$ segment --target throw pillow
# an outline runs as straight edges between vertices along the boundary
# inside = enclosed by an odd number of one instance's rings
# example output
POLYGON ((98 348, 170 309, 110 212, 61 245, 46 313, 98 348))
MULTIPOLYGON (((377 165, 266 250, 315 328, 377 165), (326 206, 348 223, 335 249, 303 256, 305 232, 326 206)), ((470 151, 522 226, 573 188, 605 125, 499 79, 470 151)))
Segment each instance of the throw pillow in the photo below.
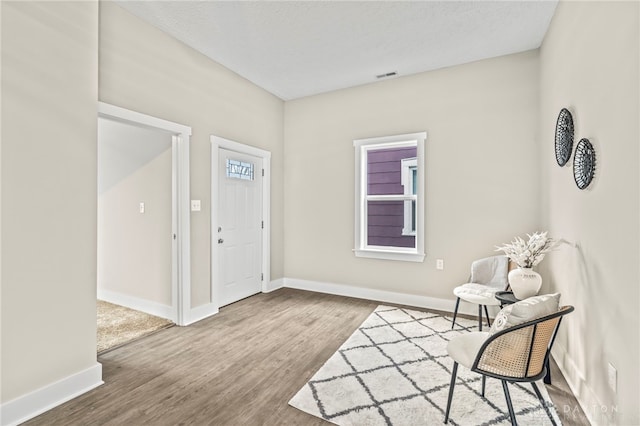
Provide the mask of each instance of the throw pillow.
POLYGON ((555 293, 528 298, 505 307, 497 315, 490 329, 490 336, 507 328, 538 318, 555 313, 559 308, 560 293, 555 293))

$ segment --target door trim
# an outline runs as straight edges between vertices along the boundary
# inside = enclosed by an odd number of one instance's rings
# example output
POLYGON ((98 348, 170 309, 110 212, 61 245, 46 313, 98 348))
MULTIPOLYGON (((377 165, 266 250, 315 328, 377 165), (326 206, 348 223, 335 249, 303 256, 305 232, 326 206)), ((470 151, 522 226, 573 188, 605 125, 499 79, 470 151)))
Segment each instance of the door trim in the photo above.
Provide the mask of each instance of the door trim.
POLYGON ((185 325, 189 322, 187 316, 190 311, 191 289, 190 274, 191 270, 190 265, 190 170, 189 158, 191 127, 158 118, 102 102, 98 102, 98 116, 111 119, 130 124, 168 131, 173 133, 172 142, 172 232, 175 237, 172 241, 172 311, 174 316, 173 321, 179 325, 185 325))
POLYGON ((260 289, 264 293, 269 291, 268 283, 270 282, 270 237, 271 233, 270 220, 271 152, 214 135, 210 136, 211 145, 211 221, 210 230, 211 252, 211 298, 210 302, 219 307, 218 281, 216 268, 219 260, 219 253, 217 241, 217 229, 219 221, 218 215, 219 185, 219 148, 254 156, 262 159, 264 174, 262 181, 262 215, 264 223, 262 243, 262 263, 261 268, 263 275, 260 289))

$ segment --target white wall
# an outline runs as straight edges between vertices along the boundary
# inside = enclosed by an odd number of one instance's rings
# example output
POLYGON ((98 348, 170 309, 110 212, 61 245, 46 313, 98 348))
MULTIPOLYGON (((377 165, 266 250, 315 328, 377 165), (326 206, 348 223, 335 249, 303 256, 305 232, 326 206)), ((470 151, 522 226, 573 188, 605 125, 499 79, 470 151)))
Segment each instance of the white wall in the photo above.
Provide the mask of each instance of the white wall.
MULTIPOLYGON (((96 361, 96 153, 98 2, 2 2, 2 177, 2 298, 1 317, 2 423, 24 413, 8 402, 40 390, 63 379, 89 370, 93 386, 100 384, 100 368, 96 361)), ((52 396, 60 399, 70 396, 61 392, 52 396)))
POLYGON ((144 127, 107 118, 98 117, 98 195, 101 195, 161 154, 171 148, 172 134, 163 130, 144 127))
POLYGON ((99 98, 104 102, 192 127, 190 167, 191 199, 202 199, 202 211, 191 213, 191 306, 196 307, 210 303, 210 213, 211 209, 210 166, 210 135, 216 135, 267 150, 272 152, 271 271, 272 279, 283 277, 283 102, 279 99, 127 12, 111 1, 100 2, 100 75, 99 98))
POLYGON ((639 2, 560 2, 541 49, 540 160, 542 200, 541 219, 544 228, 557 238, 564 238, 578 247, 566 246, 543 261, 544 290, 562 292, 562 303, 575 305, 576 309, 562 325, 554 353, 576 395, 594 424, 640 424, 637 398, 640 394, 639 309, 640 300, 639 243, 640 239, 639 178, 639 50, 639 2), (571 163, 561 168, 556 163, 553 150, 556 118, 564 106, 572 111, 575 127, 575 142, 588 137, 596 149, 596 178, 585 191, 578 190, 573 179, 571 163), (608 363, 612 363, 618 370, 618 394, 609 389, 607 375, 608 363))
POLYGON ((535 231, 538 223, 538 154, 536 144, 538 104, 538 55, 536 50, 520 54, 497 58, 287 102, 285 108, 285 277, 290 278, 332 283, 453 300, 452 289, 466 280, 472 259, 494 255, 494 246, 511 240, 514 235, 535 231), (352 252, 354 245, 354 139, 415 132, 427 131, 425 155, 426 180, 425 248, 427 255, 423 264, 356 258, 352 252), (437 271, 434 264, 437 258, 444 259, 445 271, 437 271))
POLYGON ((158 305, 158 310, 142 309, 155 315, 166 316, 172 306, 172 260, 171 256, 172 240, 172 137, 169 133, 100 118, 98 124, 98 298, 138 309, 142 307, 136 304, 132 305, 129 301, 151 302, 150 307, 158 305), (140 213, 139 202, 145 203, 145 213, 140 213))

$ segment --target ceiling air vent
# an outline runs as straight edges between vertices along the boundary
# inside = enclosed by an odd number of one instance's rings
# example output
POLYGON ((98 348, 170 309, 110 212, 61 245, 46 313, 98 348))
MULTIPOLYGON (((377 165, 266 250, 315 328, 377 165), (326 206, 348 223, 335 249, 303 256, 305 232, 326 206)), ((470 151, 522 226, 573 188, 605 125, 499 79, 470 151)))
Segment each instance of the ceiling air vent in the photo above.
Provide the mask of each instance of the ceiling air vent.
POLYGON ((390 72, 378 75, 376 75, 376 79, 382 79, 392 77, 397 75, 397 72, 393 71, 395 72, 390 72))

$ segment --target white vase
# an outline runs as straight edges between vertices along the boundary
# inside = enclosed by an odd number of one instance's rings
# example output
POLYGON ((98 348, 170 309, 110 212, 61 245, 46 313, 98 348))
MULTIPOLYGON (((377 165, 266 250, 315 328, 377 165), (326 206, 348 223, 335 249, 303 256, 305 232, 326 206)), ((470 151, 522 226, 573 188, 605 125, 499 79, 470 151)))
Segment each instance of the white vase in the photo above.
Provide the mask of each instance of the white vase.
POLYGON ((510 271, 508 275, 508 280, 515 297, 521 300, 537 295, 540 289, 542 282, 541 275, 529 268, 517 268, 510 271))

